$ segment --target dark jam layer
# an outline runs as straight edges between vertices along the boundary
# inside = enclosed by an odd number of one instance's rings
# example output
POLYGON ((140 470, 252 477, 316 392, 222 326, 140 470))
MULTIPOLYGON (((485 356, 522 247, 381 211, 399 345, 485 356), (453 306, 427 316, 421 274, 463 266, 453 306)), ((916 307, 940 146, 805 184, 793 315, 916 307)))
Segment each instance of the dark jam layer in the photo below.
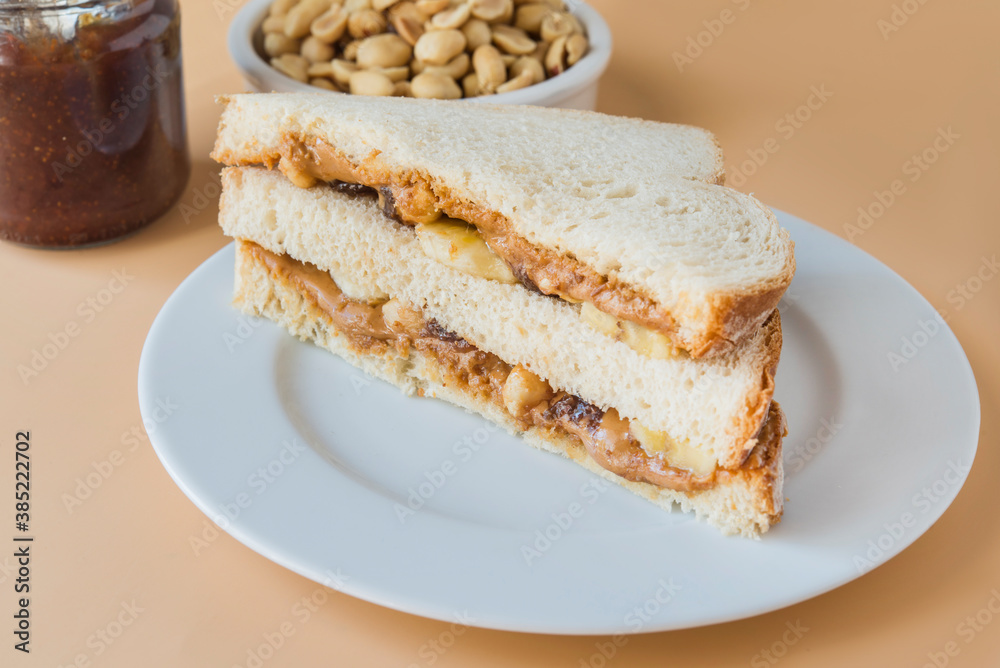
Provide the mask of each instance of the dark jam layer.
POLYGON ((177 201, 190 174, 182 85, 179 14, 176 0, 155 0, 139 3, 112 18, 97 15, 80 20, 72 41, 66 42, 43 29, 38 21, 15 32, 0 32, 0 238, 19 243, 47 247, 73 247, 98 244, 126 235, 154 221, 177 201))

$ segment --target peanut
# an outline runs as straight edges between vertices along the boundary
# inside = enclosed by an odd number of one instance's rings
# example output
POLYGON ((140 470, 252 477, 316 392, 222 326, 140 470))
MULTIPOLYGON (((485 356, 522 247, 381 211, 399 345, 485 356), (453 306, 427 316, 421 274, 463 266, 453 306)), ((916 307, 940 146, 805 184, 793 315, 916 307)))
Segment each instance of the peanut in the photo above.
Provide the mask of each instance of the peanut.
POLYGON ((427 182, 419 182, 404 188, 394 188, 393 193, 398 214, 403 220, 412 223, 426 223, 433 222, 441 218, 442 214, 437 205, 437 198, 427 182))
POLYGON ((425 32, 422 23, 408 16, 400 15, 393 19, 392 24, 398 34, 410 45, 414 46, 419 39, 425 32))
POLYGON ((343 55, 345 59, 353 61, 356 60, 357 56, 358 49, 360 44, 360 40, 353 40, 345 45, 343 48, 343 55))
POLYGON ((566 61, 567 67, 571 66, 578 62, 586 53, 589 47, 588 39, 582 34, 575 33, 568 38, 566 44, 566 61))
POLYGON ((417 0, 415 4, 417 9, 424 13, 425 15, 429 16, 445 10, 450 6, 450 0, 417 0))
POLYGON ((372 8, 378 11, 383 11, 389 8, 399 0, 372 0, 372 8))
POLYGON ((350 84, 350 79, 353 74, 359 70, 358 66, 354 63, 350 61, 341 59, 335 59, 330 63, 331 67, 332 78, 337 84, 343 88, 348 88, 350 84))
POLYGON ((297 4, 299 0, 277 0, 269 7, 269 16, 285 16, 290 10, 293 7, 297 4))
POLYGON ((525 71, 520 74, 512 78, 497 88, 497 93, 503 93, 527 87, 535 83, 533 75, 530 71, 525 71))
POLYGON ((358 65, 361 69, 376 67, 384 68, 406 66, 409 62, 412 54, 412 49, 408 43, 398 35, 392 34, 381 34, 363 40, 358 46, 356 60, 358 65))
POLYGON ((300 40, 290 38, 282 33, 269 33, 264 36, 264 51, 268 56, 275 57, 287 54, 298 53, 300 48, 300 40))
POLYGON ((513 5, 512 0, 470 0, 471 13, 474 17, 491 23, 497 21, 502 20, 505 16, 513 14, 513 5))
POLYGON ((347 27, 348 15, 343 10, 341 6, 335 4, 330 9, 320 16, 312 23, 310 28, 313 36, 327 43, 333 43, 340 39, 344 34, 347 27))
POLYGON ((328 44, 314 36, 309 36, 302 42, 300 54, 312 63, 316 63, 326 61, 330 61, 334 55, 334 47, 328 44))
POLYGON ((321 62, 319 63, 315 63, 310 65, 307 72, 308 76, 312 78, 333 78, 333 67, 331 62, 321 62))
POLYGON ((450 99, 457 99, 462 97, 462 91, 454 79, 445 75, 425 71, 414 77, 411 83, 411 90, 414 97, 421 98, 450 99))
POLYGON ((285 16, 280 14, 279 16, 270 16, 265 19, 261 27, 262 31, 266 34, 269 33, 275 33, 284 34, 285 16))
POLYGON ((417 8, 416 4, 410 0, 405 0, 394 5, 389 9, 388 14, 391 23, 398 17, 406 17, 422 25, 426 21, 429 19, 429 15, 417 8))
POLYGON ((540 36, 545 41, 553 42, 559 37, 571 34, 574 30, 574 25, 568 17, 568 14, 559 12, 551 12, 544 17, 540 26, 540 36))
POLYGON ((565 70, 565 65, 567 36, 564 35, 557 38, 550 46, 546 54, 544 63, 547 73, 551 76, 555 76, 561 73, 565 70))
MULTIPOLYGON (((444 75, 456 80, 462 78, 469 71, 470 65, 470 59, 468 54, 463 52, 454 58, 445 65, 437 66, 426 66, 421 63, 422 66, 421 71, 444 75)), ((415 75, 421 73, 414 70, 415 75)))
POLYGON ((388 328, 395 333, 412 336, 422 331, 426 327, 426 322, 420 310, 414 307, 407 302, 403 302, 398 299, 391 299, 381 306, 384 321, 388 328))
POLYGON ((481 91, 488 94, 495 92, 497 87, 506 82, 506 67, 498 50, 491 45, 483 45, 476 49, 473 55, 473 67, 477 75, 481 91))
POLYGON ((319 77, 321 78, 313 78, 309 80, 309 85, 331 91, 339 91, 340 89, 330 79, 319 77))
POLYGON ((371 71, 379 72, 385 75, 394 83, 398 83, 407 80, 410 75, 410 71, 408 67, 404 66, 397 66, 395 67, 381 67, 371 68, 371 71))
POLYGON ((470 19, 461 29, 467 40, 467 50, 474 52, 476 48, 482 45, 491 43, 492 39, 492 30, 486 22, 480 19, 470 19))
POLYGON ((552 397, 553 393, 549 384, 538 376, 519 364, 512 370, 504 384, 501 394, 506 408, 514 417, 520 417, 529 410, 552 397))
POLYGON ((432 28, 436 30, 459 29, 470 19, 470 8, 468 4, 461 4, 449 8, 434 15, 430 20, 432 28))
POLYGON ((293 38, 302 38, 309 34, 311 23, 330 8, 330 0, 302 0, 287 12, 284 29, 287 36, 293 38))
POLYGON ((478 96, 481 94, 478 77, 473 71, 465 76, 462 81, 462 86, 466 98, 478 96))
POLYGON ((379 72, 362 70, 352 74, 349 81, 350 93, 357 95, 380 96, 387 96, 392 95, 395 89, 395 85, 386 75, 379 72))
POLYGON ((532 80, 532 84, 541 82, 545 80, 545 72, 541 62, 529 56, 522 56, 509 68, 509 72, 512 78, 517 78, 527 71, 531 76, 532 80))
POLYGON ((271 60, 271 66, 287 76, 296 80, 303 82, 308 82, 308 72, 309 62, 304 58, 297 54, 287 53, 271 60))
POLYGON ((503 51, 509 54, 520 55, 524 55, 533 52, 537 44, 521 29, 505 25, 496 25, 493 29, 493 43, 503 51))
POLYGON ((348 33, 356 39, 362 39, 385 32, 388 24, 388 21, 384 14, 373 9, 363 9, 349 15, 348 20, 348 33))
POLYGON ((442 30, 425 33, 418 40, 414 48, 414 53, 417 58, 430 65, 443 65, 465 50, 467 41, 464 34, 458 30, 442 30))
POLYGON ((539 34, 542 21, 552 10, 552 8, 540 3, 523 4, 516 10, 514 26, 530 33, 539 34))

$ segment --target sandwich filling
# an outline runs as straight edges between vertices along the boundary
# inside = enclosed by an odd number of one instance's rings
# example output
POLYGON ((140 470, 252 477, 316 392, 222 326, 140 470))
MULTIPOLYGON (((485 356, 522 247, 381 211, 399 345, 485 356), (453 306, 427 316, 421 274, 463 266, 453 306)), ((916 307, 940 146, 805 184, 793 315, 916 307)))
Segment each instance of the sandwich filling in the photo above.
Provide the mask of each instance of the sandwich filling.
POLYGON ((712 487, 721 480, 768 464, 760 458, 768 456, 770 440, 781 437, 767 431, 776 429, 769 419, 759 435, 758 446, 740 469, 729 471, 699 459, 681 449, 676 459, 656 452, 654 433, 623 417, 613 408, 605 410, 573 394, 556 389, 524 367, 511 365, 489 352, 480 349, 425 316, 420 309, 392 298, 371 304, 347 297, 328 273, 286 255, 277 255, 250 241, 241 241, 241 247, 278 279, 291 284, 323 313, 336 332, 342 333, 357 352, 380 355, 409 355, 411 348, 436 361, 442 372, 442 384, 460 389, 507 412, 523 430, 533 427, 567 436, 579 442, 594 461, 607 470, 630 481, 643 482, 678 491, 697 491, 712 487))
POLYGON ((713 331, 695 341, 686 341, 677 321, 663 305, 613 276, 603 276, 573 257, 533 245, 514 232, 512 224, 505 216, 454 196, 446 188, 433 185, 420 175, 412 172, 402 176, 392 174, 380 166, 377 152, 362 165, 353 165, 324 140, 316 138, 307 142, 287 135, 282 142, 280 154, 267 160, 270 167, 276 162, 287 178, 298 186, 308 188, 319 182, 364 185, 379 195, 383 210, 398 221, 416 227, 423 243, 424 235, 437 231, 432 227, 460 221, 468 225, 492 254, 508 268, 504 271, 481 274, 485 277, 518 282, 535 291, 571 302, 593 305, 591 310, 618 320, 617 330, 640 330, 637 340, 654 340, 652 347, 631 345, 634 337, 618 336, 627 344, 650 356, 674 355, 683 350, 695 357, 722 352, 733 347, 735 338, 758 327, 772 310, 765 305, 769 300, 776 303, 781 293, 758 295, 750 307, 762 306, 756 319, 741 316, 737 332, 713 331))

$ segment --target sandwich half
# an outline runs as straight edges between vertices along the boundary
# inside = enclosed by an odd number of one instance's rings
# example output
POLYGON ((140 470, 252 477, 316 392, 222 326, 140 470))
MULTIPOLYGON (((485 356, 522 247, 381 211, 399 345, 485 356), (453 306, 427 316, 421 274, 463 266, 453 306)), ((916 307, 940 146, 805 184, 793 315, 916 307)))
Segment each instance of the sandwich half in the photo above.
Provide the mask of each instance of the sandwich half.
MULTIPOLYGON (((666 508, 678 504, 726 532, 758 537, 780 519, 782 512, 781 440, 785 432, 784 416, 772 397, 781 343, 780 318, 773 309, 757 328, 723 351, 701 359, 674 348, 666 352, 617 324, 612 328, 586 311, 589 304, 545 294, 520 280, 499 280, 503 268, 473 229, 451 220, 445 232, 430 231, 450 244, 444 256, 424 228, 400 220, 384 194, 358 183, 294 183, 280 171, 255 166, 224 169, 220 223, 225 233, 237 240, 235 303, 248 313, 264 316, 410 394, 442 398, 488 418, 541 449, 564 455, 594 472, 666 508)), ((699 167, 694 159, 682 169, 710 176, 710 159, 699 167)), ((678 181, 708 186, 698 176, 684 176, 678 181)), ((236 118, 224 118, 223 137, 236 118)), ((217 145, 216 156, 236 155, 217 145)), ((268 113, 283 114, 283 101, 268 113)))
POLYGON ((324 182, 373 187, 385 212, 416 231, 427 253, 499 282, 520 286, 577 307, 588 320, 639 351, 662 357, 680 354, 694 358, 725 356, 760 334, 792 278, 795 266, 792 242, 769 210, 753 198, 723 186, 722 153, 711 134, 697 128, 553 109, 342 95, 269 94, 227 96, 213 157, 229 166, 274 166, 301 188, 324 182), (480 261, 457 259, 450 250, 484 246, 480 261))

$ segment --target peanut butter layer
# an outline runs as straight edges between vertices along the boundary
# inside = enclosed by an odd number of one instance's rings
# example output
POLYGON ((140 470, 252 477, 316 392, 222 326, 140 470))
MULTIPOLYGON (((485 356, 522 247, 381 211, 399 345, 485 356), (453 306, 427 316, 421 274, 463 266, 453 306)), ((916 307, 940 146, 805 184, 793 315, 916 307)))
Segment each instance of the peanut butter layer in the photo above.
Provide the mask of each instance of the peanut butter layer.
POLYGON ((670 466, 665 460, 647 453, 629 431, 629 422, 621 418, 614 409, 604 411, 574 395, 554 391, 545 384, 544 393, 532 395, 536 403, 520 406, 514 414, 505 402, 505 388, 511 378, 526 373, 521 367, 515 369, 495 355, 482 350, 443 328, 435 320, 426 320, 419 311, 407 309, 403 312, 397 307, 392 318, 386 318, 387 303, 369 304, 352 300, 345 296, 328 273, 289 257, 275 254, 251 242, 246 242, 249 251, 277 278, 289 282, 327 316, 332 326, 345 335, 354 348, 363 353, 384 354, 392 347, 404 355, 412 347, 437 363, 445 384, 506 411, 522 428, 536 427, 556 432, 580 442, 599 465, 626 479, 680 491, 693 491, 713 487, 720 475, 740 474, 718 470, 700 477, 687 469, 670 466))
POLYGON ((366 348, 381 344, 384 349, 386 341, 394 341, 397 337, 385 324, 380 308, 350 299, 338 288, 330 276, 313 265, 297 261, 287 256, 279 256, 254 243, 248 243, 248 251, 268 268, 272 275, 280 277, 289 282, 327 315, 338 330, 344 332, 356 345, 366 348))
POLYGON ((572 257, 533 245, 515 233, 511 222, 503 215, 459 198, 443 186, 434 186, 417 173, 393 174, 381 165, 376 151, 361 165, 352 164, 323 139, 315 138, 304 141, 287 135, 281 145, 280 154, 265 161, 270 167, 275 163, 292 182, 301 187, 309 187, 320 181, 357 183, 378 189, 383 196, 384 208, 404 223, 412 224, 429 222, 444 214, 475 226, 493 251, 508 264, 516 277, 529 288, 575 303, 587 301, 603 312, 664 334, 677 347, 696 357, 724 352, 734 347, 736 342, 726 337, 732 334, 747 335, 761 324, 780 296, 780 291, 747 298, 742 310, 753 310, 756 316, 739 318, 741 332, 723 332, 723 321, 703 340, 694 342, 681 340, 678 323, 668 310, 654 299, 613 276, 604 276, 572 257))

